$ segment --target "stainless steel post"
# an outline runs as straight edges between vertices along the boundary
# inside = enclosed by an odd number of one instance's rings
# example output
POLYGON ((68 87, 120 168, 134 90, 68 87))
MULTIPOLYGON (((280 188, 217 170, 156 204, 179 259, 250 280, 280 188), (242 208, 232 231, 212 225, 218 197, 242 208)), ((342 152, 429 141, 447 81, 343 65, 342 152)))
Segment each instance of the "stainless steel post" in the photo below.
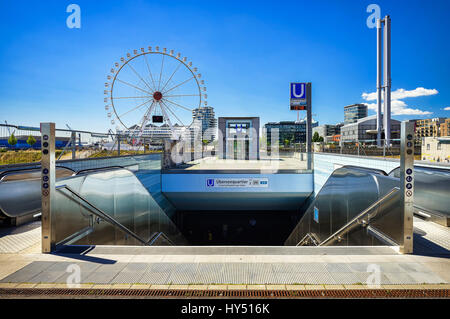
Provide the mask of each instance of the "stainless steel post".
POLYGON ((401 201, 403 208, 403 244, 400 248, 401 253, 413 253, 413 228, 414 180, 414 123, 403 121, 401 124, 401 145, 400 168, 400 181, 401 201))
POLYGON ((41 249, 43 253, 49 253, 53 250, 54 240, 54 233, 52 229, 52 206, 56 190, 55 189, 55 123, 41 123, 40 127, 41 135, 41 150, 42 154, 41 163, 41 207, 42 213, 41 217, 42 223, 41 229, 42 237, 41 249))
POLYGON ((312 112, 311 105, 312 105, 311 101, 312 99, 311 84, 309 81, 306 85, 307 107, 307 113, 306 138, 307 164, 307 168, 309 171, 312 167, 312 147, 311 149, 312 143, 312 112))
POLYGON ((377 91, 377 146, 381 148, 381 143, 382 121, 382 100, 381 102, 382 90, 382 46, 382 20, 378 18, 377 23, 377 85, 376 83, 377 91))
POLYGON ((384 76, 384 92, 385 96, 384 99, 385 107, 383 119, 384 119, 384 126, 386 145, 389 146, 391 138, 391 75, 391 21, 389 16, 386 16, 384 20, 384 76))
POLYGON ((72 154, 72 159, 75 159, 76 157, 76 132, 72 131, 71 134, 71 138, 72 154))
POLYGON ((117 139, 118 149, 118 156, 120 156, 120 146, 121 140, 120 139, 120 135, 117 135, 117 139))

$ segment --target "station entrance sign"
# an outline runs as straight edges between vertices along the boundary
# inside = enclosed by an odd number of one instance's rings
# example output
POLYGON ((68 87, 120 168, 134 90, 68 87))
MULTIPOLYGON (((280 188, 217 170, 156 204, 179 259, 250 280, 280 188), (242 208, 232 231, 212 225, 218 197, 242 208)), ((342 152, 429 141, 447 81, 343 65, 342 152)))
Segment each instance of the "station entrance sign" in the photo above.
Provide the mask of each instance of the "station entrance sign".
POLYGON ((261 187, 268 187, 268 182, 269 184, 268 178, 206 178, 206 184, 207 188, 237 187, 242 188, 242 187, 246 188, 261 187))
POLYGON ((307 110, 307 108, 308 102, 307 83, 290 83, 290 109, 293 110, 307 110))
POLYGON ((299 111, 304 109, 307 113, 306 120, 306 152, 308 157, 307 162, 307 168, 308 170, 312 168, 311 162, 312 162, 311 152, 312 134, 312 110, 311 112, 312 97, 311 82, 290 82, 290 110, 297 110, 297 121, 299 121, 299 111))

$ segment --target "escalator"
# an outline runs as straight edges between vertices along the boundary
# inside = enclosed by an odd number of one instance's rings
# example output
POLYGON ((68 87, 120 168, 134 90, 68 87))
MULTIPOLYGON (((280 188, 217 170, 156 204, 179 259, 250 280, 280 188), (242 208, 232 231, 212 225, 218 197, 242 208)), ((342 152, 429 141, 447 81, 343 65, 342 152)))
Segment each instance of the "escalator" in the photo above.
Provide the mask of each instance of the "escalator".
POLYGON ((310 204, 305 213, 287 239, 284 245, 303 245, 324 246, 328 245, 351 246, 401 245, 403 240, 403 217, 400 202, 399 182, 397 178, 389 176, 383 171, 350 166, 345 166, 334 171, 315 198, 310 204))
MULTIPOLYGON (((17 226, 23 224, 39 217, 41 210, 41 172, 40 168, 26 168, 24 169, 13 169, 0 172, 0 218, 5 224, 17 226)), ((58 167, 55 171, 57 179, 75 175, 74 171, 68 168, 62 167, 58 167)))
MULTIPOLYGON (((448 227, 450 224, 450 169, 419 166, 414 166, 414 214, 420 218, 448 227)), ((396 168, 389 173, 389 176, 400 178, 400 169, 396 168)))
MULTIPOLYGON (((282 215, 279 211, 264 215, 245 209, 231 216, 227 211, 223 214, 180 214, 162 192, 160 164, 159 159, 154 161, 143 161, 124 168, 119 166, 101 167, 77 170, 61 167, 56 168, 56 184, 57 188, 52 225, 55 237, 52 242, 59 245, 166 245, 209 244, 222 245, 226 244, 267 245, 333 245, 346 246, 401 245, 403 238, 403 219, 400 202, 398 168, 387 175, 384 171, 350 166, 342 167, 334 171, 317 195, 298 209, 301 216, 300 221, 295 212, 282 215), (198 231, 203 225, 209 237, 205 240, 198 231), (240 237, 232 234, 240 231, 240 237)), ((41 209, 40 168, 28 168, 20 170, 0 172, 0 216, 18 221, 28 216, 38 216, 41 209)), ((415 212, 420 218, 431 217, 432 221, 444 220, 448 223, 450 200, 448 187, 450 178, 449 170, 415 166, 415 212)))
POLYGON ((172 219, 170 213, 172 209, 167 201, 163 206, 161 201, 157 201, 131 170, 120 168, 113 168, 81 174, 60 179, 57 181, 52 220, 52 227, 54 234, 53 244, 57 246, 68 245, 185 245, 185 240, 172 219))
MULTIPOLYGON (((74 167, 56 167, 56 194, 52 219, 53 238, 52 243, 57 246, 74 244, 79 245, 172 245, 186 243, 172 220, 175 216, 175 209, 161 192, 161 182, 159 166, 160 162, 158 157, 155 161, 136 161, 127 167, 115 166, 98 167, 89 162, 94 168, 85 168, 74 161, 74 167)), ((6 226, 17 226, 39 218, 41 214, 41 165, 11 168, 0 172, 0 218, 6 226)))

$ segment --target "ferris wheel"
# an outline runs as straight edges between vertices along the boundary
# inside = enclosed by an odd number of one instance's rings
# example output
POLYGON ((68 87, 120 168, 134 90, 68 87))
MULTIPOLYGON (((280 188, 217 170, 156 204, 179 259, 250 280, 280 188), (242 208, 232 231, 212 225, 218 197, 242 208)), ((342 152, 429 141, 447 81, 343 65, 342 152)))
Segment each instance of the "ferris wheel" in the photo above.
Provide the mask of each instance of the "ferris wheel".
POLYGON ((138 144, 143 135, 147 137, 146 128, 162 126, 174 135, 182 128, 189 128, 192 124, 192 110, 202 106, 207 106, 207 100, 206 87, 201 75, 188 59, 179 53, 156 46, 133 51, 120 58, 120 62, 116 62, 107 77, 104 93, 105 110, 112 125, 115 125, 116 131, 123 130, 134 137, 138 144))

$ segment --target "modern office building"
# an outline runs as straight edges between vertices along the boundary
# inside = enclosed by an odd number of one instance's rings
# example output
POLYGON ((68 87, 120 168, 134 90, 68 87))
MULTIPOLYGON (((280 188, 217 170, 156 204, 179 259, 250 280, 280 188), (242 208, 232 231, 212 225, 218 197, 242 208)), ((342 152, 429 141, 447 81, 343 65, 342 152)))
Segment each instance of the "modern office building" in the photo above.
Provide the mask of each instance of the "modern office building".
POLYGON ((204 135, 205 131, 209 130, 206 137, 206 134, 203 139, 205 139, 209 141, 211 141, 215 139, 215 134, 217 126, 217 120, 215 117, 214 107, 206 106, 205 107, 201 107, 197 108, 192 111, 193 115, 193 121, 198 120, 201 122, 202 130, 202 135, 204 135))
POLYGON ((345 125, 353 123, 360 119, 368 116, 368 109, 367 105, 363 104, 353 104, 344 107, 344 123, 345 125))
MULTIPOLYGON (((279 145, 285 145, 288 140, 289 144, 298 143, 306 143, 306 119, 304 119, 300 121, 290 121, 270 122, 265 124, 264 126, 266 138, 268 145, 272 139, 272 134, 274 130, 278 130, 278 137, 279 145)), ((313 130, 318 126, 318 122, 313 120, 312 119, 312 124, 313 130)))
MULTIPOLYGON (((442 136, 440 130, 441 125, 445 123, 446 118, 431 118, 433 119, 428 119, 416 120, 416 136, 417 138, 428 137, 437 137, 442 136)), ((447 134, 447 132, 444 133, 447 134)))
MULTIPOLYGON (((372 142, 376 143, 377 125, 377 114, 357 120, 355 123, 344 125, 341 129, 341 142, 354 142, 358 141, 363 142, 372 142)), ((400 128, 401 122, 393 119, 391 119, 391 139, 400 139, 400 128)))
POLYGON ((345 124, 339 123, 335 125, 327 124, 320 125, 313 128, 313 135, 316 131, 321 137, 323 137, 325 141, 327 137, 330 137, 330 140, 332 136, 340 134, 341 127, 345 124))
POLYGON ((218 122, 218 126, 222 136, 223 148, 222 155, 224 159, 239 159, 244 160, 255 159, 259 159, 259 131, 260 121, 259 117, 219 117, 218 122))

